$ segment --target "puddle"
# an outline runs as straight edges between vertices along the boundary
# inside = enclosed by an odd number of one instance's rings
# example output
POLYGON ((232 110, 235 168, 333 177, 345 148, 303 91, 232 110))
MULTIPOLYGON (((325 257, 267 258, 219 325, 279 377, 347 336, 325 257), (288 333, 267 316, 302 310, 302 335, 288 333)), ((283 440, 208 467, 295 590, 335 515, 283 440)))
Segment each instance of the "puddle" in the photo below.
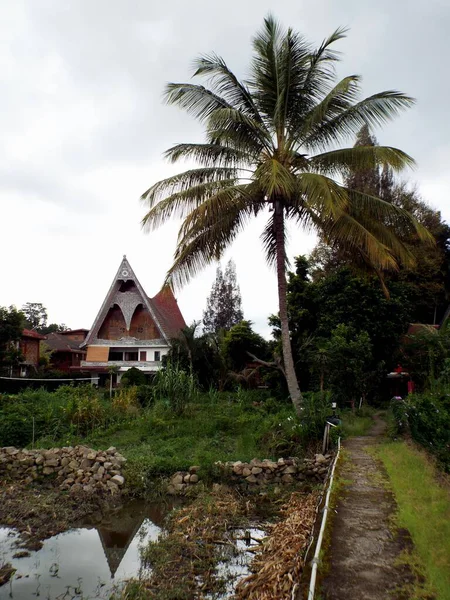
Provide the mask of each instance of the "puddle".
POLYGON ((233 595, 236 586, 239 581, 250 573, 249 566, 254 556, 252 549, 267 536, 267 532, 255 527, 244 529, 237 529, 230 532, 228 536, 229 546, 225 546, 222 554, 223 558, 217 565, 217 572, 218 576, 226 581, 226 586, 224 591, 218 596, 213 596, 217 600, 226 599, 233 595))
POLYGON ((165 515, 172 509, 173 505, 167 504, 152 505, 135 502, 129 504, 115 515, 95 526, 90 525, 65 532, 45 540, 41 549, 35 552, 30 552, 30 557, 12 558, 15 553, 21 550, 17 548, 18 536, 12 529, 0 528, 0 564, 9 563, 17 570, 9 582, 0 588, 0 599, 35 600, 39 598, 47 600, 78 600, 105 599, 128 578, 139 576, 145 573, 145 567, 141 566, 140 551, 147 542, 157 540, 161 532, 165 515))

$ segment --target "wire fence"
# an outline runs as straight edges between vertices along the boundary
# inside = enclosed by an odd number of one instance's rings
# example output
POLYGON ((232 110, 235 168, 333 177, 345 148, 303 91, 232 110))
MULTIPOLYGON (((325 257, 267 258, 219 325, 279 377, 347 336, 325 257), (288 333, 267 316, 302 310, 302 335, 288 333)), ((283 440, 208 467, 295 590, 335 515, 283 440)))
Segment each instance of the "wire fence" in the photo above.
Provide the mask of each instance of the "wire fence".
MULTIPOLYGON (((328 513, 330 509, 329 505, 336 465, 339 458, 341 446, 341 438, 339 437, 337 441, 338 449, 324 484, 322 493, 320 494, 316 505, 314 522, 311 531, 310 540, 303 557, 303 564, 306 564, 307 560, 316 538, 315 533, 321 507, 325 496, 325 503, 322 510, 322 519, 319 534, 317 540, 314 556, 312 560, 312 565, 308 595, 308 600, 314 599, 319 559, 328 513)), ((300 586, 297 582, 293 587, 291 595, 291 600, 299 600, 300 596, 300 586)), ((327 423, 327 426, 331 424, 327 423)))

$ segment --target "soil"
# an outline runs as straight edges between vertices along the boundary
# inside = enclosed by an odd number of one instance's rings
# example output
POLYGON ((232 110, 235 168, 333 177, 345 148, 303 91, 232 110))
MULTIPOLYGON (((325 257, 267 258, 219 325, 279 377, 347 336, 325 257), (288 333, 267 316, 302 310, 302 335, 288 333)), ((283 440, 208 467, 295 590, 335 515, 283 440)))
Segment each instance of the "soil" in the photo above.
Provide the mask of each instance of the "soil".
POLYGON ((412 569, 405 558, 412 548, 412 542, 408 530, 395 530, 394 519, 397 507, 393 495, 389 490, 389 480, 382 464, 376 460, 370 451, 385 435, 386 423, 377 415, 374 425, 369 435, 350 439, 344 444, 345 456, 340 474, 344 489, 338 501, 333 519, 330 547, 329 571, 322 584, 323 598, 327 600, 347 600, 352 597, 361 600, 405 600, 411 597, 412 586, 421 586, 417 575, 412 569))
POLYGON ((111 497, 102 496, 88 497, 74 497, 64 494, 52 487, 47 487, 40 485, 31 486, 20 483, 2 482, 0 486, 0 525, 16 529, 21 535, 21 542, 20 547, 29 550, 37 550, 41 548, 43 540, 87 521, 97 522, 101 521, 104 515, 120 501, 116 500, 112 503, 111 497))

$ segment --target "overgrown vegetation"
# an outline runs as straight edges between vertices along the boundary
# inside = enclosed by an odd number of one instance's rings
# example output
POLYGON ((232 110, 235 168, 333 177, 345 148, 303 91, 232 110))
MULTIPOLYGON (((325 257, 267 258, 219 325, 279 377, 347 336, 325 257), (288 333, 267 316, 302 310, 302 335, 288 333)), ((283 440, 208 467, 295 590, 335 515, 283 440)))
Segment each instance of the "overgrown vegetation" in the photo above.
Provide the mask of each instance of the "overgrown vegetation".
POLYGON ((276 399, 265 390, 245 390, 239 387, 236 392, 220 392, 198 393, 186 373, 172 369, 162 371, 154 386, 128 387, 118 390, 111 401, 107 392, 98 391, 89 386, 62 386, 54 393, 30 390, 16 396, 1 396, 0 401, 0 445, 31 446, 33 439, 33 425, 35 445, 49 447, 83 444, 97 448, 106 448, 113 445, 128 458, 126 475, 129 488, 138 494, 154 491, 157 479, 196 464, 202 467, 201 479, 207 479, 214 475, 214 462, 234 459, 246 461, 255 458, 278 458, 282 456, 301 456, 310 448, 315 450, 322 437, 325 419, 330 413, 330 397, 326 394, 306 394, 304 414, 301 420, 295 417, 289 402, 276 399), (186 390, 180 383, 181 379, 186 383, 186 390), (142 395, 148 398, 142 403, 142 395))
POLYGON ((77 386, 65 385, 59 387, 54 393, 42 389, 36 390, 28 389, 17 395, 0 395, 0 446, 14 445, 20 447, 28 446, 39 439, 47 440, 50 445, 74 437, 84 437, 96 430, 104 430, 114 425, 116 426, 136 419, 140 411, 137 388, 129 388, 118 391, 112 402, 108 396, 89 385, 77 386))
POLYGON ((423 446, 430 452, 435 455, 440 463, 446 471, 450 473, 450 400, 449 387, 434 391, 432 390, 419 394, 408 395, 405 399, 392 401, 392 408, 398 431, 402 433, 411 434, 412 438, 423 446))
POLYGON ((377 451, 387 470, 398 505, 398 525, 407 529, 411 534, 416 550, 425 569, 426 581, 431 584, 430 597, 446 600, 450 600, 450 506, 448 488, 439 486, 437 472, 424 453, 403 442, 389 442, 381 445, 377 451))

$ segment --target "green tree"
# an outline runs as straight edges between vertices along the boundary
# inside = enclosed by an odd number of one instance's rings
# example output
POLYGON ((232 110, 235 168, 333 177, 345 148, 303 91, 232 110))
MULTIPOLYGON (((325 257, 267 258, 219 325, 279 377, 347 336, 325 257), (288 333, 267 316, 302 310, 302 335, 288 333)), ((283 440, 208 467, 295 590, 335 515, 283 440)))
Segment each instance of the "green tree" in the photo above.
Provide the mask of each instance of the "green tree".
POLYGON ((24 325, 24 316, 22 312, 17 310, 14 306, 8 307, 0 307, 0 367, 15 364, 24 358, 19 351, 12 347, 13 342, 18 342, 21 338, 24 325))
POLYGON ((48 317, 46 308, 44 307, 42 303, 32 303, 28 302, 21 309, 24 315, 25 315, 26 325, 29 329, 35 330, 39 332, 43 331, 46 327, 48 317))
POLYGON ((200 166, 155 183, 141 196, 149 209, 142 223, 149 230, 162 224, 173 215, 183 218, 173 265, 166 276, 170 285, 183 285, 206 265, 220 258, 225 250, 252 217, 264 212, 269 217, 262 238, 267 261, 276 267, 284 367, 290 396, 296 410, 300 414, 302 397, 294 367, 290 340, 286 294, 286 221, 290 220, 324 233, 329 241, 344 239, 350 248, 362 253, 373 267, 381 271, 412 260, 398 236, 406 230, 415 231, 420 238, 428 239, 428 235, 406 211, 372 196, 348 188, 337 180, 351 168, 369 168, 376 165, 387 165, 398 171, 414 161, 402 151, 391 147, 367 146, 335 149, 365 124, 377 126, 387 122, 414 102, 411 98, 398 91, 379 92, 362 100, 358 99, 360 78, 355 74, 336 81, 335 65, 339 55, 332 49, 335 43, 344 37, 345 31, 339 28, 315 50, 302 36, 291 29, 285 31, 270 15, 253 41, 253 58, 248 79, 241 83, 222 59, 215 54, 199 57, 194 75, 206 78, 208 87, 191 83, 170 83, 166 90, 166 102, 180 106, 200 121, 206 130, 206 143, 181 143, 169 149, 165 155, 172 163, 184 159, 197 161, 200 166))
POLYGON ((135 367, 131 367, 131 368, 127 370, 124 374, 121 379, 121 385, 124 387, 139 386, 147 384, 147 379, 143 371, 135 367))
POLYGON ((207 390, 212 386, 221 388, 223 386, 226 373, 220 351, 219 337, 208 334, 197 336, 196 331, 199 323, 194 320, 193 324, 183 329, 180 336, 171 340, 171 346, 169 352, 163 358, 163 365, 170 363, 187 372, 193 374, 199 385, 202 389, 207 390))
POLYGON ((68 331, 69 327, 65 324, 63 323, 59 324, 55 323, 50 323, 52 324, 49 324, 44 327, 40 328, 40 333, 44 334, 42 335, 47 335, 47 334, 56 332, 56 333, 68 331))
POLYGON ((224 334, 222 342, 222 351, 229 369, 235 371, 240 371, 252 360, 249 353, 256 356, 261 359, 268 359, 268 343, 260 335, 253 331, 251 322, 245 320, 232 327, 229 331, 224 334))
MULTIPOLYGON (((403 244, 414 259, 413 265, 405 265, 397 272, 392 272, 381 278, 385 293, 389 295, 388 290, 393 282, 404 282, 415 307, 411 315, 412 322, 429 323, 441 322, 448 302, 448 293, 447 284, 450 272, 450 252, 449 248, 450 228, 443 220, 441 214, 426 204, 419 195, 416 189, 410 187, 404 182, 395 181, 392 170, 378 165, 368 169, 352 168, 345 179, 345 186, 368 194, 376 195, 406 211, 431 233, 436 242, 434 246, 424 246, 413 232, 401 237, 403 244)), ((343 266, 350 266, 354 271, 364 274, 372 270, 362 254, 356 253, 340 240, 331 245, 323 236, 311 254, 310 261, 312 268, 311 272, 313 279, 318 280, 331 274, 343 266)), ((355 146, 366 145, 377 146, 377 139, 370 134, 368 127, 364 126, 357 135, 355 146)))
POLYGON ((240 291, 236 276, 236 271, 234 262, 230 259, 227 265, 224 274, 220 266, 217 268, 215 280, 212 287, 211 292, 207 300, 207 305, 203 315, 203 330, 207 333, 213 333, 217 334, 221 329, 228 330, 234 325, 243 320, 243 316, 240 291))
POLYGON ((353 408, 358 399, 364 396, 367 391, 367 384, 370 377, 370 372, 372 345, 368 333, 364 331, 357 332, 346 325, 340 324, 332 333, 326 347, 326 352, 328 356, 328 375, 329 387, 336 399, 342 402, 350 402, 353 408))

